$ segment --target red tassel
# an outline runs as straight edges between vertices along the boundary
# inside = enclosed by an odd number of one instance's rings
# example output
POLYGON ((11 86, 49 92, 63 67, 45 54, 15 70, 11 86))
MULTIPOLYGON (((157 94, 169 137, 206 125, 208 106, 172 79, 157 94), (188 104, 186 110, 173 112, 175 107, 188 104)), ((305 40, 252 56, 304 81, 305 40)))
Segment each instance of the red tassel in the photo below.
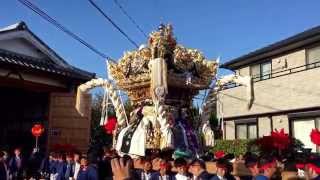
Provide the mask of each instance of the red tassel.
POLYGON ((116 127, 117 121, 118 120, 114 117, 109 117, 107 121, 107 122, 104 127, 107 134, 112 134, 116 127))
POLYGON ((316 145, 319 146, 320 144, 320 131, 317 129, 313 129, 310 134, 311 141, 316 145))

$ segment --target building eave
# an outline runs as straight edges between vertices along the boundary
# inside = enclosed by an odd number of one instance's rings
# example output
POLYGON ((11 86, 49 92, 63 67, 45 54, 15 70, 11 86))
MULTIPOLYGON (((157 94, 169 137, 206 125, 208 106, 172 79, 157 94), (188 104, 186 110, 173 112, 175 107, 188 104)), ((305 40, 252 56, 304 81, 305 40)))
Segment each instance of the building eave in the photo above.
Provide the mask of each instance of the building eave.
POLYGON ((239 68, 256 62, 262 60, 287 52, 318 42, 320 42, 320 26, 318 26, 300 33, 283 40, 277 42, 265 47, 256 50, 247 54, 234 59, 228 61, 220 66, 220 68, 223 68, 233 70, 239 69, 239 68))
MULTIPOLYGON (((84 81, 90 80, 96 76, 96 74, 75 67, 69 64, 52 49, 38 37, 28 28, 25 22, 22 21, 15 24, 8 26, 4 28, 0 29, 0 36, 4 34, 6 38, 10 35, 15 36, 15 35, 25 39, 29 41, 38 48, 50 58, 50 61, 52 61, 55 63, 55 67, 62 70, 68 74, 68 73, 74 77, 84 81)), ((36 61, 31 61, 35 59, 34 58, 12 52, 1 50, 1 53, 11 54, 14 57, 18 57, 22 59, 23 60, 28 60, 28 62, 31 62, 36 63, 36 61)), ((46 64, 46 66, 53 66, 53 64, 45 62, 41 64, 46 64)), ((22 61, 21 64, 25 64, 22 61)))

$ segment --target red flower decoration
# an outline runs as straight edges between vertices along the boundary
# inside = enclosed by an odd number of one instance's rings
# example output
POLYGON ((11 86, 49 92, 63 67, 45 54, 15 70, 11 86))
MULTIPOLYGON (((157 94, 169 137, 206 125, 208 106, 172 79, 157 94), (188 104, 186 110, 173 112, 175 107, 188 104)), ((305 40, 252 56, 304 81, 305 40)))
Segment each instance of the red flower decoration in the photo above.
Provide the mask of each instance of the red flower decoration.
POLYGON ((216 159, 220 159, 224 157, 225 155, 224 151, 220 150, 218 152, 217 150, 214 154, 214 155, 216 159))
POLYGON ((311 141, 316 145, 319 146, 320 144, 320 131, 317 129, 313 129, 311 133, 310 134, 311 141))
POLYGON ((273 140, 273 147, 278 149, 281 150, 285 149, 289 146, 290 142, 289 135, 285 133, 283 127, 280 131, 276 130, 271 132, 271 136, 273 140))
POLYGON ((117 119, 114 117, 109 117, 106 124, 104 126, 105 130, 107 134, 112 134, 116 127, 117 123, 117 119))
POLYGON ((270 136, 263 136, 262 138, 258 139, 257 138, 257 143, 262 149, 266 150, 266 151, 274 149, 273 148, 273 138, 270 136))
POLYGON ((272 131, 270 136, 264 136, 261 138, 257 140, 257 144, 263 149, 266 151, 272 150, 275 149, 282 150, 288 148, 291 142, 291 140, 289 137, 289 135, 284 132, 284 128, 279 131, 278 130, 272 131))
POLYGON ((44 131, 44 127, 40 124, 36 124, 32 127, 31 131, 33 136, 37 137, 41 136, 44 131))

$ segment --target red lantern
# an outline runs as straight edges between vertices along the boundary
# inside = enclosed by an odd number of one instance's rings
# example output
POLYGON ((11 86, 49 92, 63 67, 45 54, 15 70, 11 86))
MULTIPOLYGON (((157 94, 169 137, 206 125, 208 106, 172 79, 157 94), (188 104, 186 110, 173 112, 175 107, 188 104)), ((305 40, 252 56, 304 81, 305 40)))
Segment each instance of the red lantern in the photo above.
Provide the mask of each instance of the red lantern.
POLYGON ((114 117, 109 117, 106 124, 104 126, 105 130, 107 134, 112 134, 116 127, 117 121, 118 120, 114 117))
POLYGON ((44 131, 44 127, 40 124, 36 124, 32 127, 31 131, 33 136, 37 137, 41 136, 44 131))

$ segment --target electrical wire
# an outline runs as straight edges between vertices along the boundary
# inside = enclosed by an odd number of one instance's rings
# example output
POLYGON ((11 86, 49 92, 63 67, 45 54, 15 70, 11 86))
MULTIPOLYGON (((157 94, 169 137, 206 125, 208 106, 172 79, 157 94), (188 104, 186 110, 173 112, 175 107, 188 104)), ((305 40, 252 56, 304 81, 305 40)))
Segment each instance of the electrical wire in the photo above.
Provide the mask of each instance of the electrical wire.
POLYGON ((95 53, 103 58, 107 59, 109 61, 115 62, 112 58, 104 53, 103 53, 81 38, 70 30, 65 27, 58 22, 47 14, 47 13, 42 10, 34 4, 27 0, 18 0, 21 4, 25 6, 40 16, 47 21, 53 25, 57 28, 65 33, 85 46, 95 53))
POLYGON ((112 24, 122 35, 126 37, 127 40, 131 43, 137 48, 139 47, 137 43, 133 40, 118 26, 104 11, 92 0, 88 0, 93 7, 97 10, 112 24))
POLYGON ((126 17, 127 15, 127 17, 136 27, 144 36, 144 37, 148 37, 147 36, 146 34, 138 24, 129 14, 118 1, 119 0, 114 0, 114 2, 119 8, 126 17))

